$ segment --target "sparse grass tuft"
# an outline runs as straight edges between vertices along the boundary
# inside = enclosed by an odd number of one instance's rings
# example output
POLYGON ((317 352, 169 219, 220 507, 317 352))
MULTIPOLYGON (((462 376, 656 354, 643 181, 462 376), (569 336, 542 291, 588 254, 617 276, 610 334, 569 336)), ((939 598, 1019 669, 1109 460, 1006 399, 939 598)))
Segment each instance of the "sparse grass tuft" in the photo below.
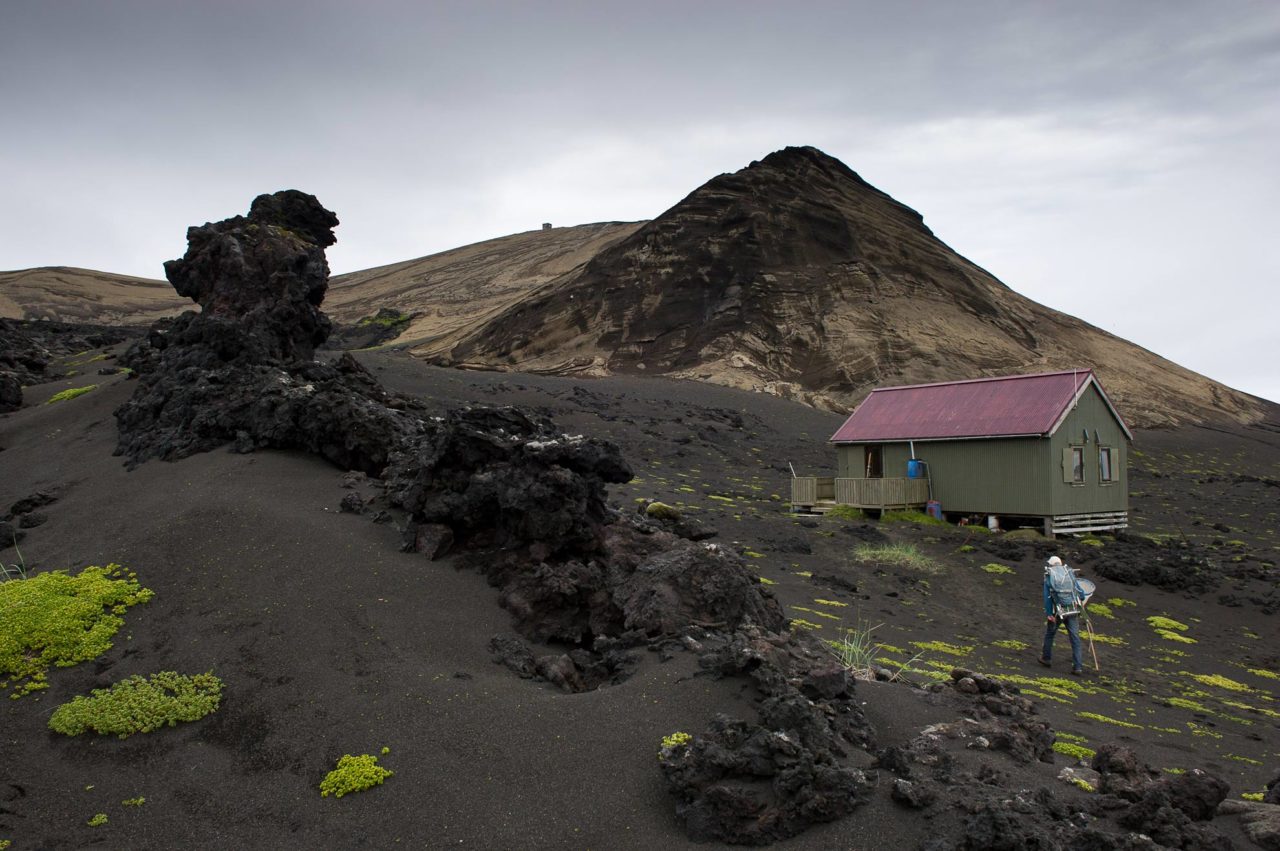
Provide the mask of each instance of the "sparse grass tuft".
POLYGON ((377 765, 378 757, 366 753, 356 757, 348 754, 340 758, 335 769, 329 772, 320 785, 322 798, 331 794, 339 798, 346 794, 366 790, 382 783, 388 777, 392 776, 394 772, 377 765))
POLYGON ((215 711, 220 703, 222 682, 210 672, 193 676, 180 675, 172 671, 157 673, 148 678, 135 675, 119 682, 107 689, 95 689, 89 697, 79 696, 57 708, 49 719, 48 727, 56 732, 72 736, 89 731, 126 738, 133 734, 151 732, 166 726, 174 726, 180 721, 195 721, 215 711))
POLYGON ((11 699, 48 686, 46 679, 48 668, 52 666, 65 667, 96 658, 112 646, 111 639, 123 623, 122 615, 127 608, 150 599, 154 592, 141 587, 132 573, 124 576, 120 565, 110 564, 105 568, 91 565, 73 577, 60 570, 44 573, 19 582, 0 583, 0 679, 0 687, 18 686, 11 699))
POLYGON ((921 552, 913 545, 905 543, 898 544, 876 545, 864 544, 856 547, 853 554, 856 560, 862 562, 873 562, 909 568, 929 573, 937 572, 938 566, 931 558, 921 552))
POLYGON ((852 506, 844 505, 837 505, 823 515, 827 518, 845 521, 862 521, 866 519, 866 515, 862 510, 852 506))

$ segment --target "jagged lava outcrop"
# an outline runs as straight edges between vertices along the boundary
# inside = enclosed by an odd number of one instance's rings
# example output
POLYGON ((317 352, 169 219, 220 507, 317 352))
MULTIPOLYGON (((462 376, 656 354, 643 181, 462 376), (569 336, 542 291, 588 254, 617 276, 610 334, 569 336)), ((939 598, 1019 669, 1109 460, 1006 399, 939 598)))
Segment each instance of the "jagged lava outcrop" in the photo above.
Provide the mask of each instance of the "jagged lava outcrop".
POLYGON ((1155 426, 1224 418, 1244 422, 1261 418, 1264 402, 1221 385, 1091 325, 1023 297, 937 239, 918 213, 868 184, 844 164, 812 147, 782 149, 739 171, 714 178, 654 220, 599 252, 581 267, 545 285, 445 347, 428 343, 417 350, 442 363, 550 372, 663 374, 773 393, 844 411, 873 387, 1075 367, 1092 367, 1100 374, 1133 425, 1155 426))

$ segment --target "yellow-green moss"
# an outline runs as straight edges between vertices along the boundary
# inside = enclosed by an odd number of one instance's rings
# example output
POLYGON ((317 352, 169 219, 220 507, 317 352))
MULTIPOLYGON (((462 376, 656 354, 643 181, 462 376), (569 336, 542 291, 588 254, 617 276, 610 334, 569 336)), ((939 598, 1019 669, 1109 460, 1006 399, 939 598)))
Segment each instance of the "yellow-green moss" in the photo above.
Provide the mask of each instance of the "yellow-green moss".
POLYGON ((1157 629, 1156 633, 1166 640, 1182 643, 1193 644, 1197 643, 1196 639, 1191 638, 1173 630, 1163 629, 1157 629))
POLYGON ((150 732, 166 726, 174 726, 180 721, 195 721, 215 711, 219 707, 222 685, 221 680, 209 673, 186 676, 170 671, 157 673, 147 678, 136 675, 121 681, 106 689, 95 689, 89 697, 78 696, 57 708, 48 721, 49 728, 65 735, 78 735, 88 731, 125 738, 133 734, 150 732))
POLYGON ((98 385, 94 384, 75 388, 70 388, 59 392, 50 397, 45 404, 49 404, 72 399, 96 389, 98 385))
POLYGON ((97 813, 87 821, 87 826, 96 827, 104 825, 108 823, 108 816, 104 813, 97 813))
POLYGON ((1029 649, 1030 645, 1021 641, 1013 639, 1003 639, 991 642, 992 646, 1018 651, 1029 649))
POLYGON ((134 807, 140 807, 144 805, 146 799, 142 795, 135 798, 126 799, 121 802, 123 806, 134 807))
POLYGON ((1075 777, 1070 780, 1071 784, 1088 793, 1092 793, 1096 791, 1092 784, 1080 777, 1075 777))
POLYGON ((1077 760, 1091 760, 1096 752, 1092 749, 1083 746, 1083 745, 1062 741, 1055 741, 1052 747, 1054 751, 1077 760))
POLYGON ((821 625, 799 618, 790 620, 790 627, 793 629, 810 629, 808 630, 822 629, 821 625))
POLYGON ((1241 692, 1250 692, 1254 690, 1245 684, 1238 682, 1217 674, 1190 674, 1191 678, 1201 683, 1232 691, 1241 692))
POLYGON ((1189 629, 1187 625, 1167 617, 1159 616, 1151 616, 1146 618, 1146 622, 1151 626, 1158 631, 1165 630, 1175 630, 1183 633, 1189 629))
POLYGON ((1001 564, 995 563, 989 563, 980 567, 985 572, 992 574, 1013 574, 1015 571, 1011 568, 1001 564))
POLYGON ((648 517, 659 520, 679 521, 681 517, 680 512, 671 506, 664 503, 655 501, 646 506, 645 512, 648 517))
POLYGON ((933 651, 955 656, 960 657, 964 657, 970 655, 975 647, 970 645, 962 646, 939 641, 911 641, 911 645, 922 651, 933 651))
POLYGON ((1099 722, 1131 729, 1143 729, 1142 725, 1128 722, 1108 717, 1097 713, 1089 712, 1079 712, 1076 716, 1080 718, 1094 720, 1099 722))
POLYGON ((662 739, 659 757, 661 759, 664 752, 669 752, 673 750, 687 745, 691 742, 693 738, 689 733, 678 731, 666 736, 662 739))
POLYGON ((154 592, 141 587, 132 573, 125 575, 120 565, 110 564, 106 567, 90 566, 73 576, 61 571, 51 571, 24 580, 0 583, 0 687, 17 686, 13 698, 47 687, 46 675, 51 666, 66 667, 98 657, 112 646, 111 640, 123 623, 121 616, 127 608, 150 599, 154 592))
POLYGON ((1122 598, 1115 597, 1107 599, 1106 604, 1115 608, 1132 607, 1136 607, 1137 604, 1133 601, 1127 600, 1122 598))
POLYGON ((329 772, 320 785, 321 797, 326 797, 331 794, 339 798, 346 794, 366 790, 382 783, 395 773, 378 765, 378 757, 367 754, 356 756, 348 754, 340 758, 335 769, 329 772))
POLYGON ((1093 615, 1095 614, 1106 619, 1115 619, 1115 616, 1110 606, 1104 603, 1088 603, 1087 608, 1088 614, 1093 615))
POLYGON ((819 598, 815 598, 814 601, 816 604, 841 608, 850 606, 849 604, 844 602, 819 598))
POLYGON ((1241 794, 1241 798, 1245 800, 1256 802, 1263 802, 1265 796, 1263 792, 1246 792, 1241 794))

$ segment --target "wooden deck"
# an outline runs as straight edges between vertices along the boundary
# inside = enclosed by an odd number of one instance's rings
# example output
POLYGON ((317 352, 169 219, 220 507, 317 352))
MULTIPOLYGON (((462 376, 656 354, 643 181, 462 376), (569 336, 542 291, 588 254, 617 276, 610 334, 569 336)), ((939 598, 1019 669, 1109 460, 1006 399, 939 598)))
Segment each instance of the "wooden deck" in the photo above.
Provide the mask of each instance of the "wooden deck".
POLYGON ((927 481, 922 478, 854 478, 819 477, 797 477, 792 479, 792 510, 801 509, 822 513, 838 505, 875 509, 901 509, 924 506, 929 498, 927 481))

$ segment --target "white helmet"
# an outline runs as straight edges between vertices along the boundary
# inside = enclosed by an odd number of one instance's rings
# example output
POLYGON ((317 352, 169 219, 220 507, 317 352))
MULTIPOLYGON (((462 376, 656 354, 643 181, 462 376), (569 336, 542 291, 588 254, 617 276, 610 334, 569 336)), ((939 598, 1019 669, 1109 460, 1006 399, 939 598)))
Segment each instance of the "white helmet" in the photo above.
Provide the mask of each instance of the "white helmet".
POLYGON ((1061 566, 1063 563, 1059 556, 1052 556, 1048 561, 1048 566, 1061 566))

